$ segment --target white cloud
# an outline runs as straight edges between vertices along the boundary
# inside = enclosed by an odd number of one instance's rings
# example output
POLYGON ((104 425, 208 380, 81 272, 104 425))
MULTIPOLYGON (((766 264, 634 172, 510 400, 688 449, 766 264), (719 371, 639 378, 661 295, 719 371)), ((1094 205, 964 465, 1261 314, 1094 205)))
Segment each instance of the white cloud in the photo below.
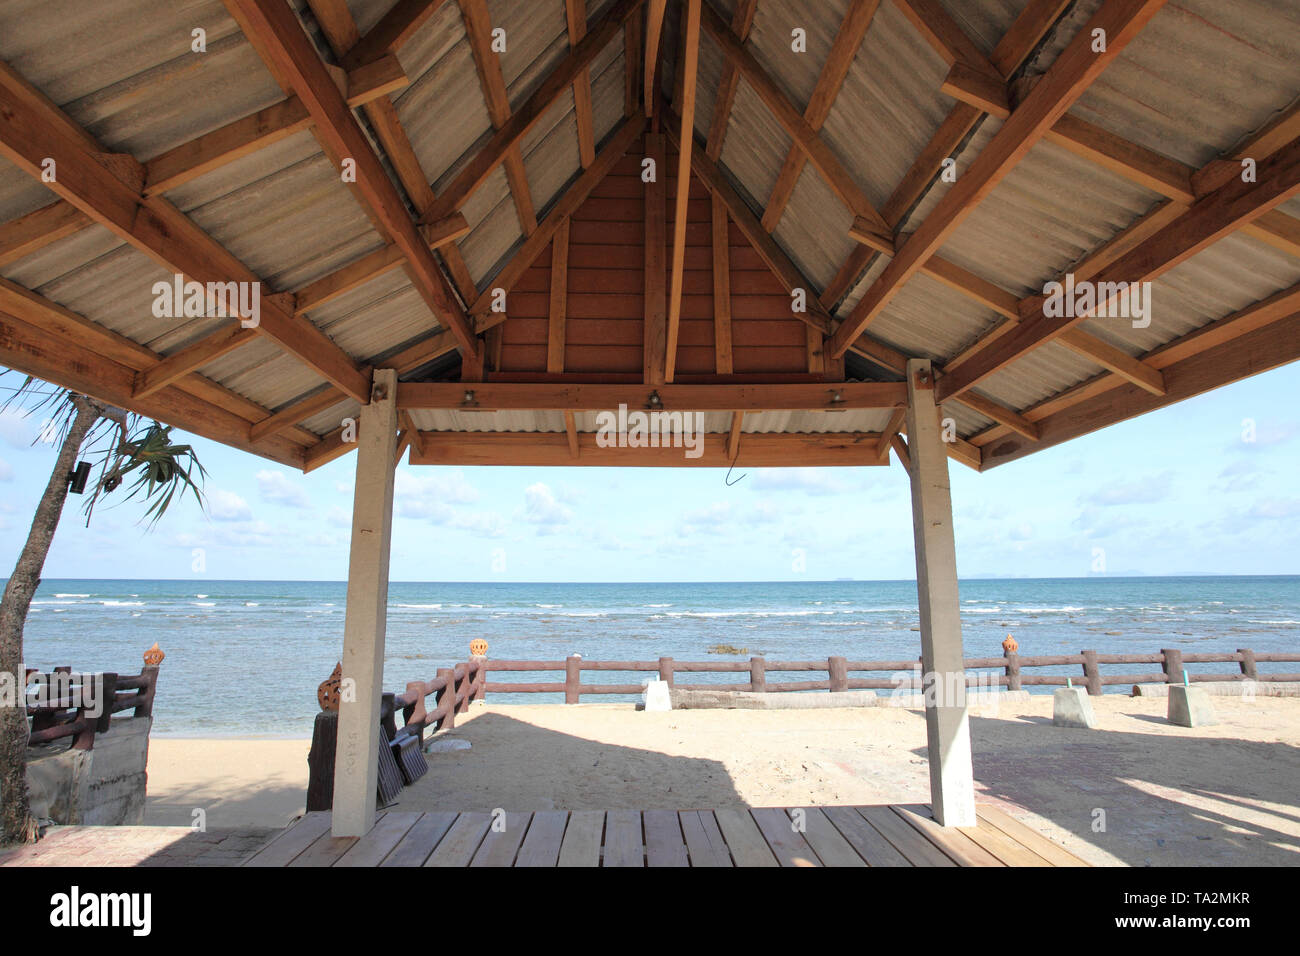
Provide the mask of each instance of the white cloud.
POLYGON ((216 489, 205 494, 210 515, 215 521, 230 522, 247 521, 252 519, 251 509, 245 500, 238 494, 220 489, 216 489))
POLYGON ((304 490, 281 471, 261 470, 256 475, 260 495, 263 501, 281 504, 291 508, 304 509, 310 507, 310 501, 304 490))
POLYGON ((23 415, 20 411, 10 408, 0 412, 0 439, 15 447, 26 447, 30 445, 37 435, 37 429, 40 423, 29 416, 23 415))
POLYGON ((548 485, 538 482, 524 489, 525 503, 522 515, 522 519, 530 523, 550 528, 567 524, 573 519, 574 514, 572 510, 558 500, 548 485))

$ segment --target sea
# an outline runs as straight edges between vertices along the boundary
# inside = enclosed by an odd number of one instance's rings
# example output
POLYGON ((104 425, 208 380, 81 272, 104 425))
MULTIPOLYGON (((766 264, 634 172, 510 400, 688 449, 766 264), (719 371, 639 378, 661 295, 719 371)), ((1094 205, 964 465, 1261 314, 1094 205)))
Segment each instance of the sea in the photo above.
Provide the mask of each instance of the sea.
MULTIPOLYGON (((384 688, 401 692, 408 681, 432 679, 437 669, 467 658, 471 639, 487 639, 490 659, 558 660, 575 652, 590 660, 743 660, 762 653, 769 661, 822 659, 834 655, 860 660, 911 660, 919 654, 919 623, 915 582, 845 580, 741 583, 395 583, 390 584, 384 688)), ((154 733, 176 736, 308 737, 317 708, 316 689, 341 658, 346 598, 345 582, 47 579, 36 594, 25 630, 25 663, 42 670, 68 664, 76 671, 139 672, 143 652, 156 641, 165 653, 157 691, 154 733)), ((999 656, 1004 637, 1015 635, 1021 656, 1080 652, 1153 653, 1166 646, 1190 652, 1252 650, 1293 653, 1300 649, 1300 579, 1296 576, 971 579, 959 586, 966 657, 999 656)), ((497 703, 560 703, 558 693, 490 696, 497 703)), ((638 683, 641 675, 584 672, 583 682, 638 683)), ((531 682, 562 680, 562 674, 533 674, 493 679, 531 682)), ((738 681, 736 674, 693 674, 691 681, 738 681)), ((1261 670, 1300 671, 1296 664, 1260 665, 1261 670)), ((773 674, 770 679, 817 679, 819 675, 773 674)), ((1054 669, 1081 677, 1079 667, 1054 669)))

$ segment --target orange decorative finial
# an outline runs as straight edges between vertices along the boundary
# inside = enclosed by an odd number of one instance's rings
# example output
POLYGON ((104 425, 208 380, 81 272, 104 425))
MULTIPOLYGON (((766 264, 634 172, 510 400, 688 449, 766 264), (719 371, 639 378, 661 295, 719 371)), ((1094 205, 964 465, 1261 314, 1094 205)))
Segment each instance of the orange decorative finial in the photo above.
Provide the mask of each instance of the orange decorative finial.
POLYGON ((1017 653, 1018 649, 1018 643, 1012 634, 1008 633, 1002 644, 1003 649, 1005 653, 1012 654, 1017 653))
POLYGON ((486 656, 489 647, 488 643, 484 638, 475 639, 470 642, 470 652, 472 656, 477 657, 486 656))
POLYGON ((321 711, 338 712, 340 703, 340 691, 342 676, 341 661, 327 679, 318 686, 318 701, 321 711))
POLYGON ((159 645, 156 641, 143 655, 143 659, 146 665, 151 667, 155 667, 159 666, 165 657, 165 653, 160 649, 159 645))

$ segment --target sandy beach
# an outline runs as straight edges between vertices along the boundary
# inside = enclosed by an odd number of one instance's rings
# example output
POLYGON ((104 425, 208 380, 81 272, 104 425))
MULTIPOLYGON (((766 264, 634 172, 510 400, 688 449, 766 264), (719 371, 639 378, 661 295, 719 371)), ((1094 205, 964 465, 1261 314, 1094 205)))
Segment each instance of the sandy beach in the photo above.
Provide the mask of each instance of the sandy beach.
MULTIPOLYGON (((793 806, 927 802, 929 788, 922 712, 893 708, 770 711, 705 710, 645 713, 623 704, 507 706, 476 705, 448 735, 470 741, 472 750, 430 754, 430 773, 399 796, 397 809, 514 810, 793 806)), ((1300 859, 1300 700, 1214 698, 1219 724, 1191 730, 1167 724, 1163 699, 1116 696, 1093 699, 1100 727, 1092 732, 1051 727, 1051 697, 1035 696, 1028 700, 974 711, 971 722, 977 799, 998 805, 1090 862, 1106 865, 1296 865, 1300 859)), ((309 740, 157 739, 151 742, 147 824, 189 824, 200 807, 211 827, 284 825, 304 808, 309 740)))

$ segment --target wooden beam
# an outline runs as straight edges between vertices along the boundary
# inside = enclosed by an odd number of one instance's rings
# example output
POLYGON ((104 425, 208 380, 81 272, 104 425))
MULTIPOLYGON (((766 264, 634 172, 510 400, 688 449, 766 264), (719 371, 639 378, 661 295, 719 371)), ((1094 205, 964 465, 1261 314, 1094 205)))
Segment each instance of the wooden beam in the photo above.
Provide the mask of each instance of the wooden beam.
POLYGON ((993 76, 1001 75, 937 0, 894 0, 895 4, 921 36, 950 67, 958 62, 993 76))
POLYGON ((551 241, 562 222, 575 212, 642 133, 646 119, 639 115, 624 120, 622 125, 599 153, 595 164, 581 174, 551 209, 535 233, 524 242, 509 261, 493 279, 491 285, 472 304, 471 311, 476 317, 476 330, 481 333, 505 320, 504 313, 490 312, 495 289, 500 289, 508 293, 551 241))
MULTIPOLYGON (((706 154, 710 160, 716 162, 720 157, 739 80, 739 71, 735 64, 728 60, 724 64, 719 86, 715 98, 714 110, 706 140, 706 154)), ((757 0, 736 0, 731 23, 731 30, 742 44, 746 41, 752 28, 757 6, 757 0)))
POLYGON ((217 332, 171 354, 151 368, 137 372, 133 394, 137 397, 144 397, 169 385, 244 344, 258 335, 254 329, 235 326, 225 326, 217 332))
POLYGON ((399 246, 392 244, 368 254, 298 289, 294 294, 296 313, 301 314, 324 305, 362 285, 401 266, 406 260, 399 246))
POLYGON ((656 84, 659 56, 667 5, 667 0, 649 0, 646 13, 645 36, 645 53, 643 59, 644 76, 643 80, 644 114, 648 117, 654 116, 654 106, 658 98, 658 90, 656 84))
POLYGON ((565 363, 567 292, 567 280, 570 222, 566 217, 561 223, 554 236, 551 262, 548 329, 547 371, 553 373, 563 372, 565 363))
POLYGON ((479 410, 557 410, 590 411, 613 410, 624 404, 631 410, 646 409, 666 411, 805 410, 835 411, 858 408, 893 408, 905 402, 904 384, 886 382, 725 384, 703 385, 674 384, 530 383, 486 382, 468 386, 454 382, 401 382, 398 387, 401 408, 433 408, 453 410, 466 407, 467 392, 474 393, 470 406, 479 410), (658 405, 651 402, 652 393, 659 397, 658 405))
POLYGON ((555 101, 571 86, 578 73, 589 66, 594 59, 617 34, 624 24, 645 0, 615 0, 582 40, 575 46, 473 158, 466 164, 427 212, 428 218, 443 218, 460 209, 470 196, 505 158, 508 153, 541 118, 555 101))
POLYGON ((258 441, 281 432, 344 402, 350 398, 333 388, 327 387, 297 401, 251 425, 250 430, 250 440, 258 441))
POLYGON ((968 391, 960 398, 960 403, 1031 440, 1036 440, 1038 433, 1037 426, 1023 416, 993 400, 974 392, 968 391))
MULTIPOLYGON (((510 118, 511 109, 499 57, 492 49, 492 26, 486 0, 458 0, 489 117, 495 129, 500 130, 510 118)), ((507 181, 515 206, 521 229, 526 237, 537 229, 537 219, 530 191, 520 143, 516 141, 505 153, 504 164, 507 181)))
POLYGON ((985 446, 983 456, 985 467, 996 466, 1019 458, 1041 447, 1049 447, 1131 418, 1300 359, 1300 313, 1293 313, 1284 318, 1193 354, 1165 367, 1164 372, 1167 389, 1165 395, 1155 395, 1132 384, 1124 383, 1047 416, 1039 422, 1040 440, 1038 445, 1028 446, 1013 436, 985 446))
MULTIPOLYGON (((58 157, 58 180, 47 184, 56 194, 165 267, 198 282, 262 282, 247 267, 162 197, 145 197, 101 162, 102 148, 88 149, 89 134, 73 132, 75 125, 6 65, 0 67, 0 108, 8 120, 0 129, 0 154, 39 179, 45 157, 58 157)), ((261 296, 258 331, 353 397, 369 395, 369 375, 358 368, 351 358, 311 323, 293 315, 275 296, 261 296)))
POLYGON ((1161 372, 1138 359, 1100 339, 1085 333, 1077 327, 1068 330, 1057 337, 1058 342, 1071 350, 1119 376, 1154 394, 1165 394, 1166 388, 1161 372))
POLYGON ((718 194, 710 192, 712 221, 712 264, 715 368, 716 374, 733 374, 733 363, 731 319, 729 237, 728 213, 726 205, 718 194))
POLYGON ((704 5, 702 24, 718 44, 726 58, 735 65, 760 98, 850 211, 855 215, 871 221, 882 234, 888 235, 890 230, 854 178, 797 109, 792 105, 784 91, 750 53, 711 6, 704 5))
POLYGON ((1165 0, 1109 0, 1082 29, 962 176, 947 192, 874 283, 835 334, 830 347, 833 353, 840 356, 885 308, 905 283, 1043 136, 1161 8, 1165 0), (1107 38, 1106 52, 1092 52, 1092 30, 1103 29, 1107 38))
MULTIPOLYGON (((580 456, 579 440, 575 413, 571 411, 564 411, 564 417, 569 453, 571 458, 576 459, 580 456)), ((421 454, 426 454, 422 446, 421 454)))
MULTIPOLYGON (((1203 199, 1160 231, 1097 273, 1092 280, 1099 289, 1120 282, 1135 283, 1151 281, 1242 225, 1300 192, 1300 139, 1258 164, 1256 183, 1233 180, 1203 199)), ((1042 313, 1046 297, 1038 294, 1021 303, 1022 323, 941 380, 938 391, 945 398, 958 395, 1029 351, 1052 340, 1090 316, 1048 317, 1042 313)), ((1107 303, 1098 302, 1093 314, 1104 309, 1107 303)))
POLYGON ((894 410, 886 426, 880 435, 876 450, 877 457, 882 463, 887 462, 890 449, 904 424, 906 416, 906 407, 899 407, 894 410))
POLYGON ((397 0, 384 16, 358 41, 349 49, 342 62, 346 69, 378 59, 386 54, 395 53, 442 5, 445 0, 397 0))
POLYGON ((891 446, 905 470, 910 471, 911 467, 909 449, 906 441, 901 435, 895 434, 891 440, 891 446))
POLYGON ((734 462, 738 456, 742 437, 745 412, 742 410, 733 412, 726 450, 727 458, 734 462))
POLYGON ((644 184, 644 324, 643 347, 643 382, 658 384, 665 382, 667 338, 666 213, 666 153, 663 133, 646 133, 646 157, 652 159, 656 171, 654 180, 644 184))
MULTIPOLYGON (((842 22, 808 104, 804 111, 804 118, 815 132, 820 131, 826 120, 879 5, 879 0, 853 0, 842 22)), ((762 216, 763 227, 770 233, 775 232, 807 161, 806 154, 795 145, 788 152, 762 216)))
POLYGON ((995 70, 1003 77, 1009 77, 1032 52, 1047 34, 1052 26, 1074 0, 1030 0, 993 51, 990 60, 995 70))
POLYGON ((412 453, 411 464, 481 466, 509 465, 514 466, 673 467, 806 467, 879 465, 875 452, 877 433, 746 434, 735 459, 728 457, 728 434, 704 434, 700 457, 687 458, 683 447, 635 448, 599 445, 595 433, 578 433, 579 457, 573 458, 566 433, 475 432, 471 433, 425 432, 426 451, 422 454, 412 453))
POLYGON ((242 6, 251 28, 260 35, 266 54, 279 66, 314 119, 318 134, 341 157, 352 158, 356 164, 355 194, 388 231, 388 238, 402 249, 414 287, 441 323, 455 335, 463 352, 477 359, 482 348, 452 290, 373 149, 291 9, 281 0, 230 0, 242 6))
POLYGON ((92 220, 74 206, 64 201, 58 201, 0 225, 0 268, 35 252, 92 224, 92 220))
POLYGON ((691 177, 691 156, 694 144, 693 130, 698 66, 701 8, 702 0, 685 0, 683 54, 684 62, 680 125, 674 206, 674 221, 665 351, 664 380, 671 383, 675 375, 684 275, 686 236, 691 177))
MULTIPOLYGON (((595 142, 592 97, 589 69, 584 69, 576 75, 573 85, 575 109, 575 119, 578 135, 580 164, 586 170, 595 160, 595 142)), ((570 47, 576 46, 586 34, 587 24, 586 0, 565 0, 566 18, 570 47)))

